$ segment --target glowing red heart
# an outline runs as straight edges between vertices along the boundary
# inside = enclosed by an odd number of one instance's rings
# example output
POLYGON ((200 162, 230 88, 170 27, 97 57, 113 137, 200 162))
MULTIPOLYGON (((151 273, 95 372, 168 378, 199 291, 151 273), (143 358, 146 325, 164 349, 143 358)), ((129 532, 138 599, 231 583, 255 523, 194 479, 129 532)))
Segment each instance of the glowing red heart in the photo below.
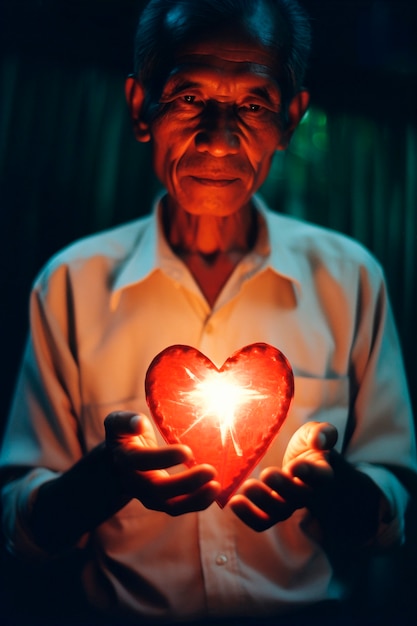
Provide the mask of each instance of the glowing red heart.
POLYGON ((178 345, 170 346, 155 357, 147 371, 145 385, 147 403, 161 434, 168 443, 182 443, 188 445, 194 453, 195 463, 209 463, 217 469, 222 490, 216 501, 222 508, 264 454, 285 420, 293 394, 294 388, 292 369, 284 355, 277 349, 265 343, 256 343, 247 346, 236 352, 219 369, 203 354, 190 346, 178 345))

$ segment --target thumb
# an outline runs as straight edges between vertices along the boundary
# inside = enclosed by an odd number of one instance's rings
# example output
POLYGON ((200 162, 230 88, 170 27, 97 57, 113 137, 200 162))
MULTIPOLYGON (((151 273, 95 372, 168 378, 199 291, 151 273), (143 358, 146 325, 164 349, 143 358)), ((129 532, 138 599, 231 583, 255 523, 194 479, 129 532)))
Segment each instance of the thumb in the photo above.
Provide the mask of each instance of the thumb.
POLYGON ((304 424, 294 433, 289 442, 283 460, 283 467, 296 458, 301 456, 306 452, 310 450, 328 450, 334 447, 338 436, 337 430, 332 424, 325 422, 317 422, 311 421, 304 424))
POLYGON ((106 438, 106 442, 111 445, 126 440, 131 440, 135 435, 141 438, 144 445, 156 445, 156 441, 154 431, 151 423, 147 416, 141 413, 137 413, 130 411, 116 411, 111 413, 105 418, 104 423, 106 438))
POLYGON ((152 424, 149 418, 143 413, 135 414, 130 418, 129 426, 131 430, 131 434, 136 435, 139 439, 141 444, 147 446, 153 447, 157 446, 157 442, 154 429, 152 424))
POLYGON ((320 450, 329 450, 333 449, 338 439, 338 432, 335 426, 329 423, 317 423, 317 427, 312 433, 312 438, 311 443, 313 448, 320 450))

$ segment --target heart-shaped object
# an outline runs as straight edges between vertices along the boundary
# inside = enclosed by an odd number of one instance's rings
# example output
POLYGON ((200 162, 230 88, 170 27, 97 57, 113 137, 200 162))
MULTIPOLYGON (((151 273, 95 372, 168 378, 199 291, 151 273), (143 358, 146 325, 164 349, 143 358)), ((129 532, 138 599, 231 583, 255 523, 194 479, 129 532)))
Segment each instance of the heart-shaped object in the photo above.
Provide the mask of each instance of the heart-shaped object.
POLYGON ((235 352, 219 369, 200 351, 185 345, 173 345, 160 352, 153 360, 148 369, 145 381, 146 399, 153 417, 164 439, 169 443, 180 443, 188 445, 192 450, 196 464, 207 463, 215 467, 222 490, 216 500, 222 508, 265 453, 285 420, 294 391, 293 372, 285 356, 277 349, 265 343, 254 343, 235 352))

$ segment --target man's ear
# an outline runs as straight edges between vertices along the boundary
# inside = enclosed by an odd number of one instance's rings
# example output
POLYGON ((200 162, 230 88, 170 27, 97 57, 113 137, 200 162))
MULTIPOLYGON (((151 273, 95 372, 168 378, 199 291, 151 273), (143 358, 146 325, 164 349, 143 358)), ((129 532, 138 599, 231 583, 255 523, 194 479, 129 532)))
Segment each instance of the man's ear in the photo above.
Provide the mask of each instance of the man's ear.
POLYGON ((283 130, 280 142, 277 148, 279 150, 285 150, 288 146, 293 133, 304 115, 308 107, 310 99, 310 95, 308 91, 302 90, 295 95, 288 106, 285 128, 283 130))
POLYGON ((125 94, 130 113, 133 123, 134 131, 137 141, 144 142, 150 141, 151 137, 149 124, 143 120, 143 106, 145 95, 144 87, 138 82, 134 76, 130 75, 126 78, 125 87, 125 94))

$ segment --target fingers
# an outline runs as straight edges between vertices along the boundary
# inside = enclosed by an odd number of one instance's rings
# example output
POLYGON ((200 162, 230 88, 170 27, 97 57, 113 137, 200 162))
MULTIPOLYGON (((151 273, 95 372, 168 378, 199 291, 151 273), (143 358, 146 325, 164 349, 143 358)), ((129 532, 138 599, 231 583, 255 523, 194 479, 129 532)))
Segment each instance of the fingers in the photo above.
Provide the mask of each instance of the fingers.
POLYGON ((278 494, 283 501, 290 503, 293 510, 307 506, 309 499, 309 489, 302 481, 295 479, 295 475, 287 476, 281 471, 271 467, 264 470, 261 474, 260 479, 274 492, 278 494))
POLYGON ((141 473, 138 477, 138 483, 144 495, 140 498, 143 505, 148 508, 165 512, 172 516, 176 516, 188 512, 202 510, 208 507, 214 500, 221 490, 220 484, 214 480, 216 473, 212 466, 196 466, 190 470, 171 476, 167 475, 163 476, 159 473, 141 473), (144 480, 148 485, 148 489, 143 489, 144 480))
POLYGON ((191 451, 188 447, 180 444, 161 447, 148 448, 143 446, 138 442, 132 442, 129 450, 123 452, 131 469, 137 471, 145 471, 166 469, 184 463, 190 463, 194 460, 191 451))
POLYGON ((278 470, 271 468, 262 473, 260 481, 253 479, 245 482, 242 492, 231 499, 230 504, 231 508, 240 519, 254 530, 260 532, 291 516, 296 509, 306 505, 306 488, 295 482, 292 478, 285 476, 278 470))
POLYGON ((309 422, 300 427, 292 437, 288 445, 283 461, 283 469, 269 468, 262 472, 259 481, 249 480, 245 482, 241 493, 233 497, 230 502, 231 508, 240 519, 254 530, 260 532, 291 516, 296 509, 310 506, 318 491, 325 491, 333 482, 333 470, 328 461, 329 455, 337 441, 337 429, 329 423, 309 422))
POLYGON ((221 488, 220 484, 215 481, 210 481, 203 485, 196 491, 190 494, 188 493, 169 500, 165 502, 164 511, 172 516, 178 516, 186 513, 204 510, 210 506, 220 492, 221 488))
POLYGON ((237 494, 232 497, 229 503, 230 507, 240 520, 255 531, 258 532, 262 532, 273 526, 276 522, 268 514, 257 507, 247 498, 241 494, 237 494))
POLYGON ((211 465, 200 465, 173 475, 165 475, 158 479, 152 477, 155 486, 158 491, 158 496, 164 500, 170 500, 177 497, 198 491, 202 487, 216 478, 216 470, 211 465))
POLYGON ((115 452, 116 447, 122 445, 122 450, 115 453, 126 455, 126 464, 135 470, 144 471, 156 469, 163 469, 183 463, 191 462, 193 458, 191 450, 186 446, 178 444, 162 448, 158 447, 153 428, 149 419, 143 414, 125 411, 116 411, 107 416, 104 423, 106 436, 106 445, 115 452))
POLYGON ((293 464, 291 471, 292 475, 299 478, 303 483, 307 485, 316 492, 322 491, 323 492, 327 491, 333 486, 336 479, 341 483, 349 484, 352 470, 352 466, 342 457, 342 455, 334 450, 328 452, 326 463, 306 463, 302 462, 293 464), (336 472, 337 476, 335 476, 335 468, 336 472))
POLYGON ((252 489, 250 498, 243 494, 238 494, 232 497, 230 501, 230 506, 234 512, 244 523, 257 532, 263 532, 277 523, 286 519, 292 515, 294 509, 284 501, 280 499, 279 495, 271 491, 265 492, 260 486, 259 491, 256 495, 252 489))
POLYGON ((118 474, 122 489, 130 497, 137 498, 145 507, 175 515, 207 508, 213 501, 221 490, 220 484, 215 481, 216 472, 214 468, 208 465, 201 465, 170 475, 166 469, 181 464, 191 464, 193 460, 192 452, 187 446, 179 444, 162 447, 158 446, 152 424, 145 415, 124 411, 117 411, 107 416, 105 420, 106 444, 112 454, 115 470, 118 474))
POLYGON ((291 471, 293 477, 299 479, 302 483, 308 489, 310 493, 315 494, 325 491, 332 487, 334 478, 334 474, 332 469, 328 464, 310 463, 297 463, 292 466, 291 471))

